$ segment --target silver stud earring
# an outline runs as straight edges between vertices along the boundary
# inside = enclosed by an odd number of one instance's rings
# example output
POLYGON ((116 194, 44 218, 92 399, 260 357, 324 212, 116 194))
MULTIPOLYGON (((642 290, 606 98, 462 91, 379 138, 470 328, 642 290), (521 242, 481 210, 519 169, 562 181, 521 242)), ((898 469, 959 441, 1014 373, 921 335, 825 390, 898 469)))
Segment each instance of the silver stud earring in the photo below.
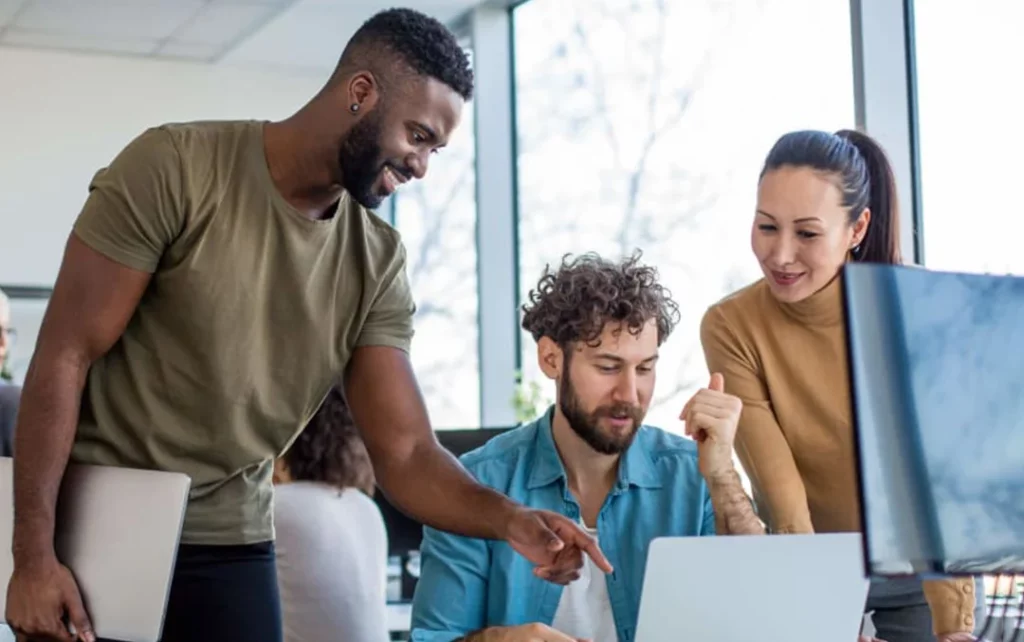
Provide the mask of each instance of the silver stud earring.
POLYGON ((358 112, 359 108, 359 104, 355 103, 353 103, 350 107, 350 111, 354 113, 358 112))

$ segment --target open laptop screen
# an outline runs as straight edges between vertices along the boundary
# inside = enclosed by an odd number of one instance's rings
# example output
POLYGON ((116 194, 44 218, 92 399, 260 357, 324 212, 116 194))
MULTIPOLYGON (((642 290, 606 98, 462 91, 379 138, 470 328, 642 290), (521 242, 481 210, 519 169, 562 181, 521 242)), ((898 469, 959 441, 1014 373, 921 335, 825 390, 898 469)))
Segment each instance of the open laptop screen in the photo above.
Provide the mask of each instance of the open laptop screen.
POLYGON ((844 287, 852 390, 868 571, 875 575, 1024 572, 1024 278, 938 272, 912 267, 854 264, 844 270, 844 287))

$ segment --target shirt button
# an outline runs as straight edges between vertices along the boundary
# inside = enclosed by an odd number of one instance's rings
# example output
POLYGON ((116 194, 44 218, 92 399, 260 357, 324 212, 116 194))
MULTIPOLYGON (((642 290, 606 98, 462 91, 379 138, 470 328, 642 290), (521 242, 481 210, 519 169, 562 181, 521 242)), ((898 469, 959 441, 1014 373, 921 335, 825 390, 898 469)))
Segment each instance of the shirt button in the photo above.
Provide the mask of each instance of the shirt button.
POLYGON ((967 594, 972 592, 973 588, 973 585, 969 584, 963 584, 962 589, 963 593, 967 594))
POLYGON ((969 626, 973 626, 974 622, 974 619, 972 615, 966 615, 964 619, 964 623, 969 626))

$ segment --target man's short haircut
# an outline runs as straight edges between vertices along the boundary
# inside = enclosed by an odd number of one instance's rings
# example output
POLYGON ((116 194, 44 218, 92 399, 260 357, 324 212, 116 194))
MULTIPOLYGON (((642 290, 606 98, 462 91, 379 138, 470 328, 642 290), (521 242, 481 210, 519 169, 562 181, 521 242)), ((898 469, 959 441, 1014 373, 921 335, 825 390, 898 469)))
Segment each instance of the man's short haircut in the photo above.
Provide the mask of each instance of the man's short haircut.
POLYGON ((471 100, 474 88, 474 78, 469 59, 452 32, 439 21, 415 10, 404 8, 396 8, 379 12, 366 21, 351 38, 342 55, 334 76, 362 69, 370 70, 385 87, 391 77, 404 66, 406 71, 441 81, 459 94, 467 101, 471 100))
POLYGON ((548 265, 534 290, 530 290, 528 303, 524 305, 522 327, 538 340, 546 335, 564 349, 578 341, 595 347, 607 322, 618 322, 632 334, 638 335, 649 321, 656 320, 659 346, 667 339, 679 320, 678 306, 667 289, 659 284, 657 269, 640 264, 640 253, 636 252, 628 258, 618 262, 607 260, 594 253, 587 253, 575 258, 565 255, 558 270, 553 272, 548 265))
POLYGON ((324 483, 342 489, 355 487, 372 496, 374 492, 375 479, 371 461, 353 420, 345 399, 339 388, 332 388, 323 403, 283 457, 291 478, 297 481, 308 481, 324 483))

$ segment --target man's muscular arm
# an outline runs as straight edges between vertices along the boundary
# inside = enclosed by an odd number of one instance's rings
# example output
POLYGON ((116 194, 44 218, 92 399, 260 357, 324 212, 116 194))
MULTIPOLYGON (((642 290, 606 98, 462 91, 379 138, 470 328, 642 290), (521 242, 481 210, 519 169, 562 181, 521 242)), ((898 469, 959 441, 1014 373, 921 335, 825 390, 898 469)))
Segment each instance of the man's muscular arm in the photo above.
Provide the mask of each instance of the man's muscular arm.
POLYGON ((90 365, 119 338, 150 279, 150 274, 115 263, 72 236, 41 327, 38 343, 26 378, 15 436, 13 557, 14 570, 8 590, 7 617, 13 629, 20 633, 64 639, 68 636, 61 619, 65 613, 82 640, 92 639, 91 625, 70 573, 59 564, 53 547, 57 496, 73 442, 85 378, 90 365))

